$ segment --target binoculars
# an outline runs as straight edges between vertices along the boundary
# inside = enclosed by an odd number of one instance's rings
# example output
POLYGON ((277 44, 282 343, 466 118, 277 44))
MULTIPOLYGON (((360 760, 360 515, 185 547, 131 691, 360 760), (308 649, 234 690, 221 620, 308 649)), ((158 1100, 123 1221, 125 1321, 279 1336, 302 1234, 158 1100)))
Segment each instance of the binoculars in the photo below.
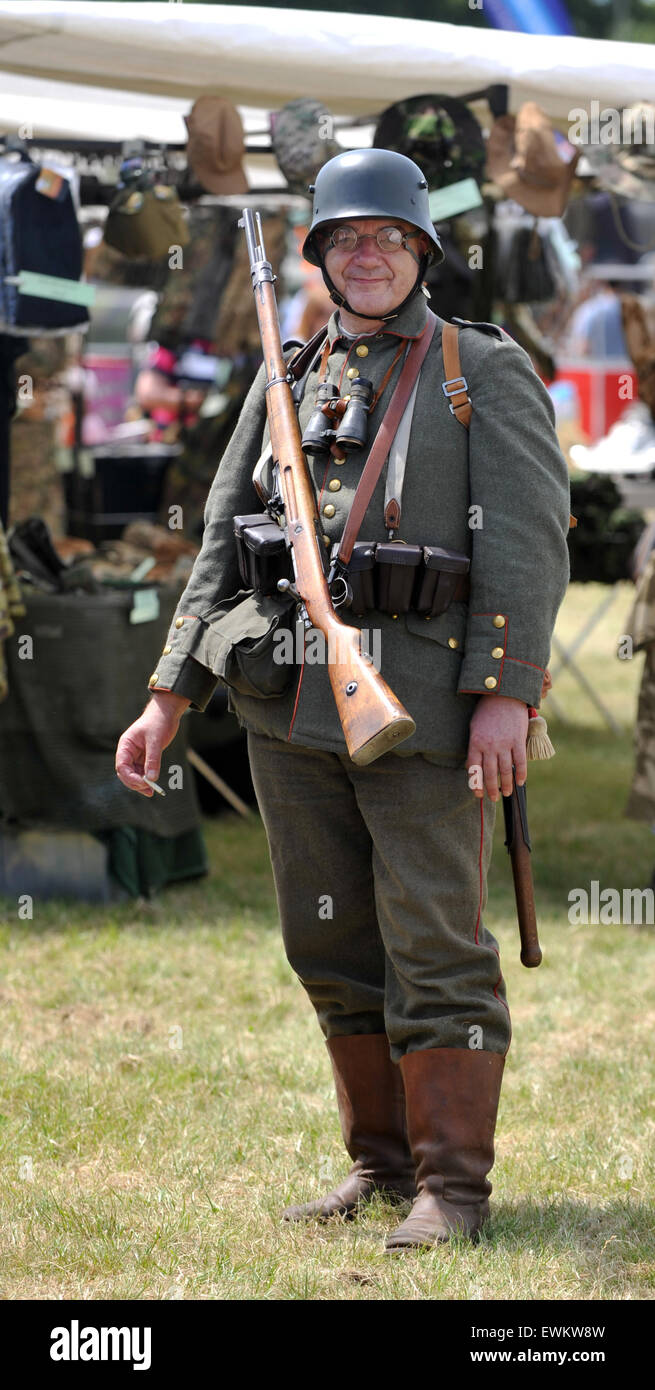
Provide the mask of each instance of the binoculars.
POLYGON ((332 443, 351 449, 362 449, 367 442, 368 428, 368 417, 373 395, 372 383, 364 378, 358 377, 351 382, 348 396, 340 399, 338 389, 334 384, 325 382, 320 384, 317 389, 314 409, 302 437, 302 449, 306 454, 317 455, 328 452, 332 443))

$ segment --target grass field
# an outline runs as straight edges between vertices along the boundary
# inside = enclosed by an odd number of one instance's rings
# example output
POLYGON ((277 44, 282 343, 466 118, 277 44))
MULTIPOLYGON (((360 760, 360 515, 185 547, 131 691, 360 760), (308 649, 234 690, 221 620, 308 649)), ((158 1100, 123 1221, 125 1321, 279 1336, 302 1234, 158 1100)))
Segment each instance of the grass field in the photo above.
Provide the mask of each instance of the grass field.
MULTIPOLYGON (((263 827, 231 815, 205 823, 212 876, 164 891, 156 900, 101 908, 64 902, 36 904, 33 922, 18 921, 15 904, 4 901, 2 913, 0 1179, 3 1210, 0 1294, 4 1299, 439 1300, 466 1299, 654 1299, 655 1237, 653 1226, 655 947, 653 927, 568 925, 568 893, 597 879, 602 887, 646 887, 655 861, 655 839, 649 829, 622 816, 632 767, 631 731, 642 660, 618 661, 615 652, 633 594, 626 584, 585 648, 584 669, 625 729, 621 737, 609 732, 567 674, 554 687, 569 724, 550 723, 558 757, 530 768, 530 802, 536 888, 544 962, 536 972, 520 967, 510 874, 499 817, 487 920, 500 942, 514 1025, 499 1118, 491 1220, 477 1248, 459 1243, 389 1259, 381 1251, 398 1212, 376 1200, 356 1223, 286 1228, 279 1219, 284 1204, 325 1191, 349 1166, 339 1135, 329 1060, 311 1006, 282 953, 263 827)), ((559 617, 558 632, 568 642, 605 591, 575 585, 559 617)))

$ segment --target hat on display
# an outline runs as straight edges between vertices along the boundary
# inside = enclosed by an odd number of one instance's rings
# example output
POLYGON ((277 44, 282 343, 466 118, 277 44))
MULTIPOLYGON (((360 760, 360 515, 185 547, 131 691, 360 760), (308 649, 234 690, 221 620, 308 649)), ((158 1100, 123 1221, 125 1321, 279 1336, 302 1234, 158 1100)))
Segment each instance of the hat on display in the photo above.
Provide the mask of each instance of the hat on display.
POLYGON ((209 193, 230 195, 248 192, 248 183, 242 167, 242 161, 245 151, 242 121, 237 110, 231 103, 216 95, 207 94, 200 97, 194 104, 189 115, 184 117, 188 133, 187 159, 197 180, 209 193))
POLYGON ((308 98, 299 98, 288 103, 279 111, 270 113, 269 120, 272 148, 279 166, 292 192, 307 196, 307 185, 313 181, 324 164, 340 153, 340 147, 331 134, 333 118, 325 106, 318 101, 308 98))
MULTIPOLYGON (((628 198, 650 202, 655 201, 655 105, 648 102, 641 102, 614 114, 619 114, 621 141, 584 145, 584 154, 602 188, 628 198)), ((614 132, 605 127, 601 135, 614 132)))
POLYGON ((526 102, 520 109, 517 116, 509 115, 498 117, 491 128, 487 143, 487 175, 502 191, 504 197, 513 200, 534 216, 559 217, 565 210, 572 180, 582 151, 577 150, 567 163, 559 155, 556 141, 548 116, 535 102, 526 102))
POLYGON ((485 165, 485 143, 480 125, 465 103, 455 98, 434 94, 409 97, 389 107, 382 114, 375 129, 373 147, 394 150, 414 160, 425 174, 430 192, 469 178, 482 182, 485 165))

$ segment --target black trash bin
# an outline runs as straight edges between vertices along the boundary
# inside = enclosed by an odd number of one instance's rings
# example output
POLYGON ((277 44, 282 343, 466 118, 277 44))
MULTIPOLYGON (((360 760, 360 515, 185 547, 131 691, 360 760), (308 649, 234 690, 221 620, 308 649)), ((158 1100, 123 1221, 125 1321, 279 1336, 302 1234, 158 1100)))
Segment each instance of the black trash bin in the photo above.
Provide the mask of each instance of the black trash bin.
POLYGON ((155 443, 109 444, 96 447, 91 453, 93 464, 93 475, 87 478, 79 474, 69 479, 70 487, 67 491, 67 534, 87 539, 95 543, 120 537, 125 527, 135 520, 157 521, 166 473, 172 459, 181 455, 182 446, 178 444, 155 443))

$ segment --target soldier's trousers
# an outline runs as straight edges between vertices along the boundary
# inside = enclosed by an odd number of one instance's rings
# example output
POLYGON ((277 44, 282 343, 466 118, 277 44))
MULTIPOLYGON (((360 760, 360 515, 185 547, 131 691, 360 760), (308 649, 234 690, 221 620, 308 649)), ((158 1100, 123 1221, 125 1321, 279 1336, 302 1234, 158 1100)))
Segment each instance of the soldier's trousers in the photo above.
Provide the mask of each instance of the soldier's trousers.
POLYGON ((496 942, 482 922, 496 808, 486 795, 482 803, 469 789, 466 769, 437 767, 419 754, 404 758, 390 752, 366 767, 358 767, 348 756, 289 743, 248 730, 248 748, 253 781, 268 840, 285 949, 290 964, 310 997, 325 1036, 387 1032, 394 1062, 409 1051, 427 1048, 476 1048, 506 1054, 512 1032, 496 942))

